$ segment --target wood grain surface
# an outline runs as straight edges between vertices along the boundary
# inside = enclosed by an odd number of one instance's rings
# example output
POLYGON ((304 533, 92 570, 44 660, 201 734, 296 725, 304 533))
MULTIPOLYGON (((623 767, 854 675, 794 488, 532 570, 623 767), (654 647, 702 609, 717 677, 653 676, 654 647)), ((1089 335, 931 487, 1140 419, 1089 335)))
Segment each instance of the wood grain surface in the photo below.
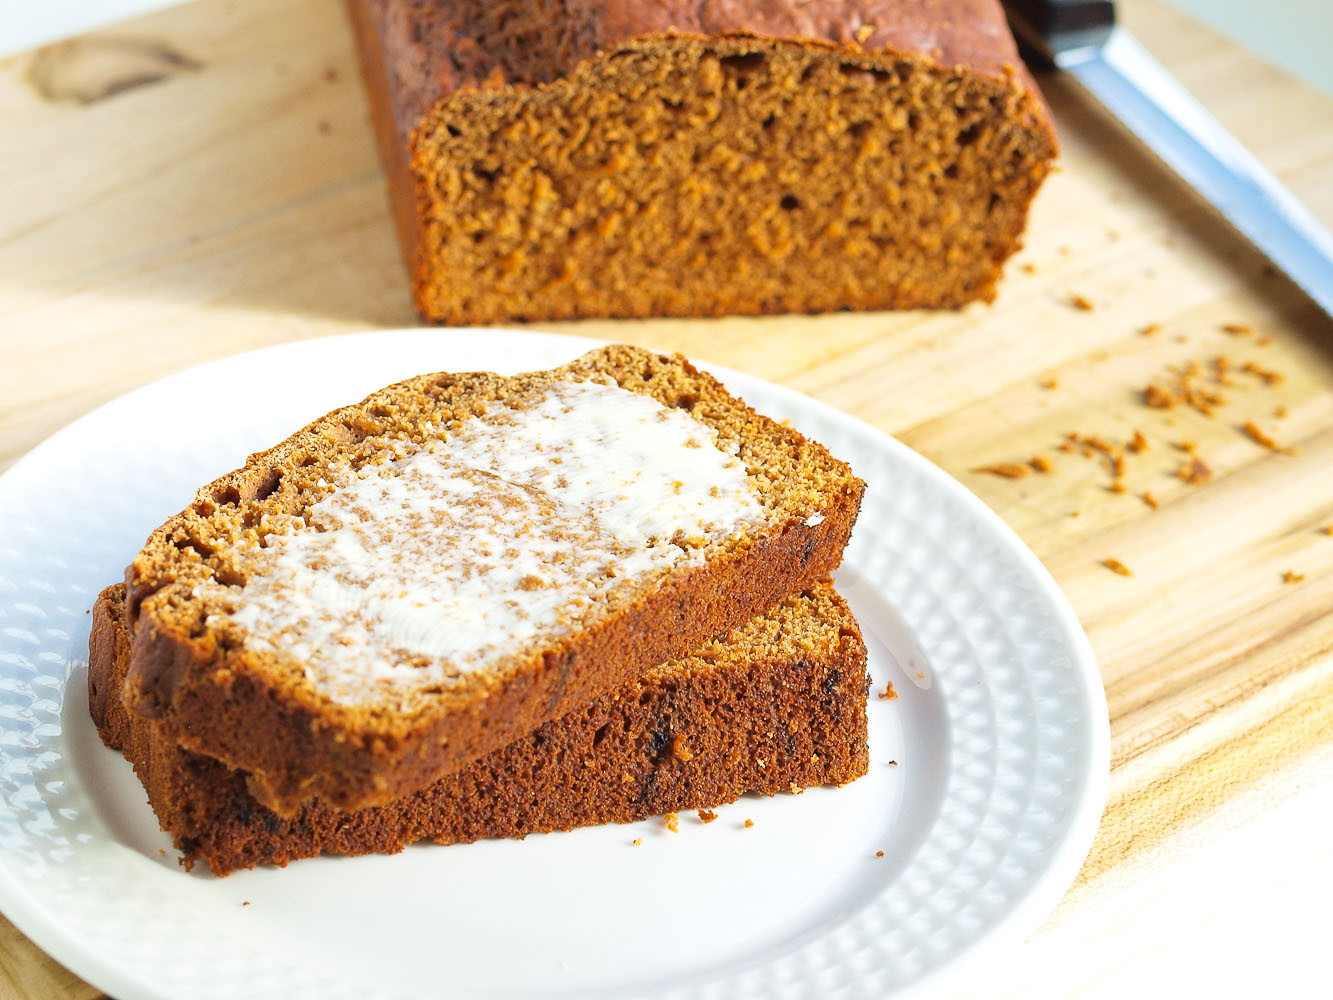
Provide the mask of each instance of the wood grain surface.
MULTIPOLYGON (((1078 939, 1097 911, 1172 864, 1173 845, 1225 815, 1230 830, 1310 784, 1310 761, 1326 762, 1333 728, 1333 325, 1067 80, 1042 79, 1062 132, 1062 165, 1038 198, 1025 248, 1010 265, 997 303, 953 312, 572 324, 549 328, 681 351, 799 389, 894 434, 965 483, 1012 525, 1054 574, 1090 636, 1106 683, 1113 739, 1110 801, 1092 852, 1076 884, 1027 949, 1078 939), (1153 384, 1196 403, 1149 407, 1144 390, 1153 384), (979 469, 1022 467, 1018 477, 979 469)), ((0 63, 0 470, 75 417, 136 386, 194 363, 281 341, 414 323, 345 20, 338 5, 317 0, 203 0, 0 63)), ((1333 222, 1333 103, 1150 0, 1123 3, 1126 25, 1328 224, 1333 222)), ((0 926, 0 996, 100 997, 5 923, 0 926)))

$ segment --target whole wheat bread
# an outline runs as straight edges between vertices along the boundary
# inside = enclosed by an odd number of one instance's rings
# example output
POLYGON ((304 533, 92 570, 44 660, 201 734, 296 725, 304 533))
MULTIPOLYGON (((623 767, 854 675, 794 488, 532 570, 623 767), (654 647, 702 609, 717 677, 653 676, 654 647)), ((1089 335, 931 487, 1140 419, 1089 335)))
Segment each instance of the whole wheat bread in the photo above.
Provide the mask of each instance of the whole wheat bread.
MULTIPOLYGON (((827 576, 836 567, 857 513, 864 484, 821 446, 751 410, 683 359, 618 345, 598 350, 551 372, 504 378, 484 373, 421 376, 372 394, 364 402, 335 411, 199 491, 192 505, 157 529, 126 572, 131 654, 124 695, 132 711, 157 721, 167 739, 247 773, 251 794, 279 814, 290 815, 310 797, 344 811, 397 800, 674 657, 686 653, 827 576), (349 700, 327 690, 312 663, 338 656, 316 643, 305 660, 280 646, 320 627, 342 627, 341 620, 279 619, 263 640, 245 618, 269 583, 276 590, 266 612, 308 599, 300 589, 279 587, 288 554, 322 533, 320 507, 371 482, 387 496, 408 480, 407 465, 440 454, 442 463, 472 435, 482 443, 473 453, 517 461, 543 444, 505 446, 537 412, 557 415, 539 426, 580 418, 584 394, 616 410, 648 406, 654 413, 630 431, 685 424, 699 433, 673 452, 683 461, 710 456, 728 467, 737 499, 752 512, 718 536, 650 537, 641 553, 684 560, 617 581, 618 555, 609 564, 607 590, 580 604, 577 622, 538 635, 482 669, 456 669, 456 663, 423 655, 394 664, 385 688, 349 700)), ((555 486, 548 492, 476 472, 486 489, 508 489, 492 507, 566 511, 555 486)), ((405 540, 356 537, 359 554, 378 554, 392 570, 405 540)), ((452 566, 450 551, 426 551, 435 529, 412 536, 418 562, 452 566)), ((712 485, 701 501, 707 517, 730 498, 712 485)), ((563 543, 551 560, 584 555, 587 545, 563 543)), ((462 504, 427 513, 446 520, 468 513, 462 504)), ((329 641, 352 643, 365 631, 356 619, 357 634, 337 631, 329 641)), ((704 484, 675 482, 674 492, 697 493, 704 484)), ((646 517, 672 499, 641 503, 646 517)), ((515 590, 544 586, 528 573, 515 590)), ((625 462, 636 466, 656 467, 655 457, 625 462)), ((473 543, 462 534, 447 544, 473 543)))

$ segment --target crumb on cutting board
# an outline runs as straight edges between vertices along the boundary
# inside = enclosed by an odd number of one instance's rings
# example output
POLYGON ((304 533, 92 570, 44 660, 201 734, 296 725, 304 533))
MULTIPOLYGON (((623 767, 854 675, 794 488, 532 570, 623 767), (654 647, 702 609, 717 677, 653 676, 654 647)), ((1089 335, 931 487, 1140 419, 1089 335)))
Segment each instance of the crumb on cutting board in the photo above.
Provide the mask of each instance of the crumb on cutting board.
POLYGON ((1022 478, 1032 471, 1028 465, 1017 463, 999 463, 991 465, 973 468, 974 472, 994 475, 1004 478, 1022 478))
POLYGON ((1176 473, 1176 477, 1188 485, 1201 485, 1211 481, 1213 474, 1211 468, 1196 455, 1192 453, 1190 459, 1179 467, 1176 473))
POLYGON ((1284 583, 1289 584, 1301 582, 1305 579, 1305 574, 1288 569, 1282 573, 1282 579, 1284 583))
POLYGON ((1133 576, 1132 572, 1124 563, 1117 559, 1111 558, 1102 559, 1102 565, 1118 575, 1127 576, 1133 576))
POLYGON ((1292 446, 1283 446, 1260 428, 1252 421, 1246 421, 1241 429, 1251 440, 1273 452, 1290 455, 1299 454, 1299 448, 1292 446))
POLYGON ((1285 380, 1285 376, 1280 372, 1266 368, 1253 361, 1247 361, 1240 369, 1245 372, 1254 375, 1259 378, 1268 386, 1281 385, 1285 380))

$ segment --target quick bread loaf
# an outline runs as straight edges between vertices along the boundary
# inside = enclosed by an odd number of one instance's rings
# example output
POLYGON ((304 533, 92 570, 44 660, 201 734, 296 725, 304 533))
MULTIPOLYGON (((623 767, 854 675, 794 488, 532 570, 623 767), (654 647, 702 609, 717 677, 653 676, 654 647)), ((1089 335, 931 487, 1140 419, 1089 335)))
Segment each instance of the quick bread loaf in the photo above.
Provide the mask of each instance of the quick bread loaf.
POLYGON ((130 659, 124 693, 129 709, 155 721, 166 740, 246 772, 250 794, 277 814, 290 817, 310 798, 346 811, 398 800, 660 664, 690 651, 826 577, 836 567, 858 510, 864 484, 819 445, 755 412, 683 359, 616 345, 551 371, 510 377, 482 373, 429 375, 405 381, 328 415, 198 492, 193 503, 154 532, 126 572, 130 659))
POLYGON ((668 0, 649 3, 632 0, 348 0, 416 308, 427 319, 456 324, 597 317, 693 316, 952 306, 993 297, 1002 264, 1018 247, 1028 207, 1057 150, 1049 112, 1018 55, 998 0, 668 0))
POLYGON ((391 853, 422 839, 446 844, 639 819, 668 812, 721 805, 749 792, 772 794, 826 783, 843 784, 865 774, 869 763, 866 741, 866 652, 860 633, 843 600, 823 583, 729 633, 523 736, 414 794, 371 808, 344 813, 312 800, 287 817, 278 815, 250 796, 244 774, 175 744, 160 724, 127 710, 123 698, 130 646, 121 584, 105 589, 94 606, 89 669, 90 710, 103 740, 131 760, 163 829, 171 834, 187 868, 203 860, 217 876, 259 864, 278 864, 326 852, 344 854, 391 853))

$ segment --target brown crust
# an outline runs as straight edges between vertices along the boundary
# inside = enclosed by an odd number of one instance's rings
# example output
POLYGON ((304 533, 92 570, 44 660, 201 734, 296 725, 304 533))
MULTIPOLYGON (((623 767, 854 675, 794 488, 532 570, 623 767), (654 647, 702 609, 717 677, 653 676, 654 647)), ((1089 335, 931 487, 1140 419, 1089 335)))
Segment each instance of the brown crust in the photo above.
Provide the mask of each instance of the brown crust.
POLYGON ((249 773, 251 793, 277 812, 290 815, 305 798, 317 797, 338 809, 354 809, 398 799, 672 657, 678 656, 827 576, 839 564, 865 485, 821 447, 745 406, 683 360, 620 345, 593 352, 562 370, 578 374, 611 374, 627 389, 652 395, 665 405, 683 406, 740 447, 739 458, 763 474, 762 496, 772 512, 771 522, 699 568, 674 573, 653 593, 638 596, 602 622, 504 669, 463 675, 456 685, 412 710, 371 712, 334 703, 208 625, 192 590, 201 581, 239 582, 244 577, 229 548, 273 511, 302 509, 329 456, 373 452, 385 435, 436 423, 549 380, 550 372, 507 379, 482 374, 425 376, 392 386, 324 418, 198 492, 194 504, 156 530, 126 573, 132 652, 125 697, 136 713, 159 720, 173 741, 249 773), (816 527, 805 522, 813 512, 825 515, 816 527))
POLYGON ((705 316, 884 308, 950 307, 993 298, 1003 262, 1019 247, 1029 205, 1058 150, 1050 112, 1016 50, 998 0, 791 0, 640 3, 614 0, 566 0, 553 6, 501 0, 348 0, 417 309, 426 319, 455 324, 596 317, 705 316), (706 65, 742 63, 759 53, 785 66, 770 89, 814 107, 803 127, 759 133, 756 88, 717 91, 729 117, 710 134, 715 113, 693 103, 706 65), (693 182, 733 193, 697 205, 679 196, 693 182), (841 77, 873 76, 873 99, 841 77), (571 133, 584 135, 578 156, 566 151, 571 133), (763 169, 764 181, 735 168, 736 162, 763 169), (642 118, 661 102, 679 113, 642 118))
POLYGON ((114 693, 122 691, 128 656, 123 585, 106 588, 95 605, 89 668, 90 705, 102 739, 132 761, 164 830, 171 833, 187 867, 203 859, 217 875, 258 864, 278 864, 326 852, 348 854, 395 852, 420 839, 452 843, 617 822, 724 804, 747 792, 768 794, 825 783, 845 784, 867 772, 865 646, 845 604, 825 583, 673 664, 669 663, 403 799, 348 814, 311 801, 287 818, 272 812, 248 794, 244 775, 176 745, 157 723, 132 713, 114 693))

